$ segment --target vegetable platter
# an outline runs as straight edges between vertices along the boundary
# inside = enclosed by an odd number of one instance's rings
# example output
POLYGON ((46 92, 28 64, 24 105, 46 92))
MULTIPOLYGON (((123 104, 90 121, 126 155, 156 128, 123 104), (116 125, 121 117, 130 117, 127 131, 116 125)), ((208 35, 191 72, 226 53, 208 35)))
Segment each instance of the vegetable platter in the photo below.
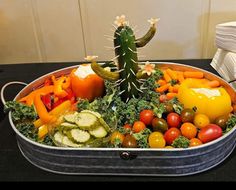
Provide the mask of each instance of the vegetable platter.
POLYGON ((13 101, 5 102, 4 97, 4 91, 7 86, 20 82, 12 82, 5 85, 1 91, 1 98, 5 106, 5 112, 9 111, 9 120, 12 128, 15 132, 19 148, 24 157, 32 164, 44 170, 60 174, 89 175, 136 175, 159 176, 176 176, 189 175, 205 171, 217 165, 226 159, 234 149, 236 141, 236 92, 225 80, 207 71, 194 67, 177 63, 161 62, 138 62, 136 49, 147 44, 156 32, 155 24, 158 19, 150 19, 151 26, 144 38, 136 39, 131 28, 130 29, 123 15, 116 19, 117 28, 114 35, 114 43, 117 62, 96 63, 95 56, 87 56, 88 63, 65 68, 52 72, 38 78, 27 85, 17 94, 13 101))

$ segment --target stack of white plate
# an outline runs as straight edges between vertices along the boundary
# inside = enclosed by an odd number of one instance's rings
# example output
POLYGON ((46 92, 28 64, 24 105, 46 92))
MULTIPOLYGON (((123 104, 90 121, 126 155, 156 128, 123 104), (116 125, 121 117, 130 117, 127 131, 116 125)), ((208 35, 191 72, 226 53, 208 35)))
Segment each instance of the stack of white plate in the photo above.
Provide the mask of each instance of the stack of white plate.
POLYGON ((236 21, 234 22, 229 22, 216 25, 216 36, 215 43, 216 41, 216 46, 222 49, 230 51, 236 53, 236 21))
MULTIPOLYGON (((234 22, 230 22, 219 24, 216 27, 216 33, 215 42, 218 49, 214 57, 213 58, 211 65, 226 81, 230 81, 236 79, 236 21, 234 22)), ((233 85, 232 86, 236 88, 236 82, 235 82, 231 84, 233 85)))

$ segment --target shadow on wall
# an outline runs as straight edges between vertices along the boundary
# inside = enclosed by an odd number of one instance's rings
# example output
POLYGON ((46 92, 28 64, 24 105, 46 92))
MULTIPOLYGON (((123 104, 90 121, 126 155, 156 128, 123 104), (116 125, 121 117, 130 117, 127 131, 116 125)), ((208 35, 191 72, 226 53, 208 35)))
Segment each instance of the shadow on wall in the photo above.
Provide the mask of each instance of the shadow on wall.
POLYGON ((199 17, 199 33, 203 32, 202 33, 202 38, 199 42, 200 44, 202 39, 202 41, 202 45, 198 46, 199 47, 201 48, 202 56, 204 58, 213 58, 213 57, 216 52, 217 48, 215 44, 215 29, 217 24, 234 21, 236 21, 236 11, 232 12, 227 12, 213 12, 208 15, 207 13, 202 15, 203 16, 199 17), (204 20, 204 24, 202 24, 203 19, 207 19, 209 20, 204 20))
MULTIPOLYGON (((184 56, 183 53, 183 48, 182 44, 176 43, 178 42, 170 41, 159 40, 158 37, 150 43, 150 47, 148 44, 144 51, 151 50, 152 54, 150 57, 152 60, 169 59, 173 59, 180 58, 184 56), (169 56, 166 56, 167 55, 169 56)), ((145 53, 143 54, 147 54, 149 53, 145 53)))
POLYGON ((5 42, 4 43, 5 39, 4 39, 6 36, 6 30, 8 27, 8 19, 4 14, 2 10, 0 10, 0 55, 2 60, 4 55, 4 53, 2 53, 6 51, 6 47, 4 46, 5 42), (3 49, 4 51, 2 51, 3 49))

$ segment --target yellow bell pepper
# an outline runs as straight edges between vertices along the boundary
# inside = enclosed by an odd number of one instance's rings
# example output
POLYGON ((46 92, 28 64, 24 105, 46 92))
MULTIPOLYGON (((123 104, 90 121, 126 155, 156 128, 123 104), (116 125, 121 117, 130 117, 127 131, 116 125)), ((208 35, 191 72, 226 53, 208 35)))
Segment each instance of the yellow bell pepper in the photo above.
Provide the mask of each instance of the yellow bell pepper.
POLYGON ((183 104, 185 108, 191 108, 195 107, 197 108, 196 113, 199 113, 206 114, 212 122, 214 121, 216 117, 228 114, 232 111, 231 103, 231 99, 229 95, 226 90, 222 87, 214 88, 210 88, 207 84, 208 80, 204 79, 187 79, 182 82, 182 83, 179 88, 178 94, 177 96, 179 101, 183 104))

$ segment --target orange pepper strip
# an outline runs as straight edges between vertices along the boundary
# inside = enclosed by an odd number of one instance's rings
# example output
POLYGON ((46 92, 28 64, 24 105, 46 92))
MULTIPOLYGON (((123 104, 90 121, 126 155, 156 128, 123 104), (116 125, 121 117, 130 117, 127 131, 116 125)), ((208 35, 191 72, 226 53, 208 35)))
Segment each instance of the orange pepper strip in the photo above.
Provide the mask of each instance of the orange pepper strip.
POLYGON ((62 87, 64 90, 67 89, 71 86, 71 80, 70 76, 68 77, 66 77, 65 81, 62 85, 62 87))
POLYGON ((63 76, 56 80, 55 76, 52 76, 52 80, 54 85, 54 94, 60 98, 63 98, 67 96, 68 94, 65 90, 64 91, 62 86, 66 78, 66 77, 63 76))
POLYGON ((52 86, 54 85, 48 85, 50 86, 45 86, 41 88, 37 89, 33 91, 28 95, 20 99, 19 102, 24 102, 28 105, 30 106, 33 105, 35 96, 38 94, 43 93, 41 92, 45 93, 49 93, 53 92, 54 87, 52 86))
POLYGON ((41 92, 36 94, 34 100, 34 102, 35 108, 41 120, 45 123, 49 123, 55 121, 56 117, 50 114, 49 114, 44 104, 41 99, 41 95, 45 95, 49 93, 52 93, 53 91, 52 89, 51 91, 45 92, 41 92))
MULTIPOLYGON (((66 111, 70 109, 72 105, 71 104, 70 100, 67 100, 65 101, 59 105, 49 112, 49 114, 54 116, 57 117, 61 114, 62 114, 66 111)), ((42 119, 41 118, 39 119, 34 122, 34 126, 37 128, 43 125, 44 123, 42 119)))

